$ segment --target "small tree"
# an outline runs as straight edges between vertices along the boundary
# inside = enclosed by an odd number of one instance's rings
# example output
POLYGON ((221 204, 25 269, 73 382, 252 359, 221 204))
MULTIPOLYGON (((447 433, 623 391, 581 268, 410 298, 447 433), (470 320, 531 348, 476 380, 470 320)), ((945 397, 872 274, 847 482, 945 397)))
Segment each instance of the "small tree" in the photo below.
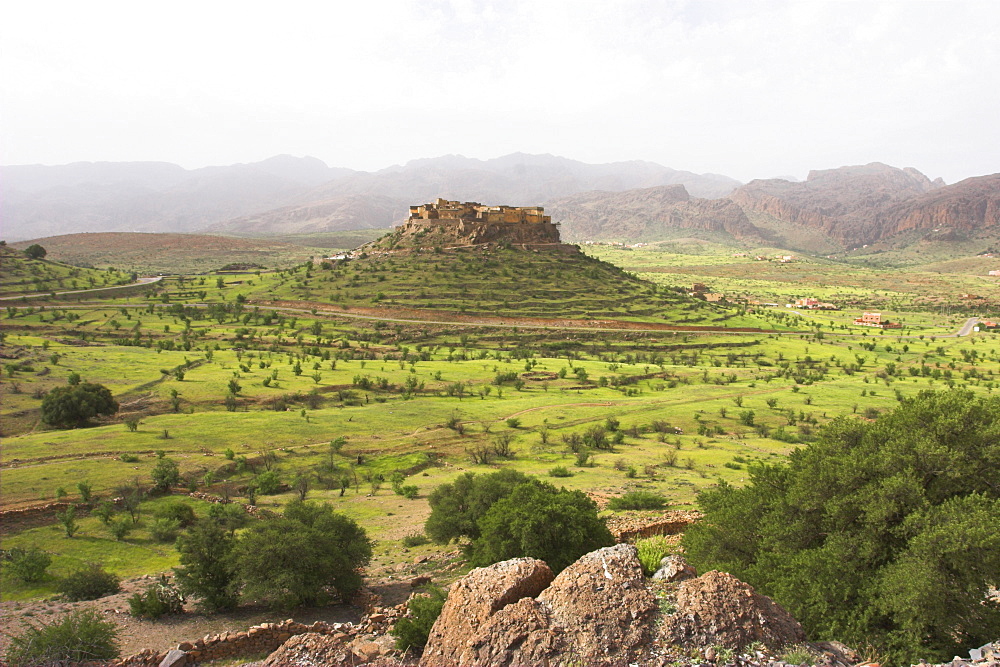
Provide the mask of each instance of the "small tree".
POLYGON ((58 514, 57 516, 65 531, 67 537, 72 539, 78 530, 79 526, 76 521, 76 511, 74 506, 68 506, 64 512, 58 514))
MULTIPOLYGON (((229 559, 235 543, 234 533, 223 522, 215 519, 205 519, 198 522, 187 532, 178 537, 176 546, 180 556, 181 567, 174 569, 180 591, 199 596, 203 607, 211 611, 234 608, 238 599, 233 584, 233 569, 229 559)), ((223 509, 232 505, 217 505, 223 509)))
POLYGON ((161 492, 169 491, 170 487, 177 485, 180 481, 179 465, 173 459, 167 458, 161 458, 154 467, 151 474, 155 490, 161 492))

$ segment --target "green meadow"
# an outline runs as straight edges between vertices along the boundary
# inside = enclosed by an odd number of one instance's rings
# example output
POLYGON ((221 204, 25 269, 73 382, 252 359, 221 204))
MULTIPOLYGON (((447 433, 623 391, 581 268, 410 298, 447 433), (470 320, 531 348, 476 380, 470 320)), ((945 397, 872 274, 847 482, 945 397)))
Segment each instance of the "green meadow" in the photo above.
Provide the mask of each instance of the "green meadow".
MULTIPOLYGON (((990 394, 1000 383, 1000 345, 994 331, 952 336, 968 316, 992 314, 948 295, 981 288, 978 276, 910 271, 891 274, 808 257, 784 266, 713 248, 696 255, 676 253, 676 245, 629 250, 593 245, 586 251, 622 267, 622 271, 581 255, 570 258, 498 249, 494 255, 427 253, 267 272, 170 278, 141 295, 100 302, 45 300, 12 306, 0 318, 4 350, 0 402, 4 447, 0 473, 0 509, 26 508, 57 500, 81 502, 77 483, 87 481, 97 499, 112 498, 131 486, 149 490, 160 457, 176 461, 182 478, 173 495, 195 491, 275 511, 303 493, 357 519, 376 541, 380 564, 403 562, 400 539, 423 530, 429 492, 463 473, 513 468, 589 494, 600 502, 638 488, 663 494, 673 508, 693 507, 698 491, 722 481, 740 485, 752 461, 776 461, 815 438, 826 422, 841 416, 868 420, 922 390, 964 387, 990 394), (44 395, 76 378, 108 386, 121 406, 117 415, 78 429, 52 429, 41 420, 44 395), (515 317, 701 324, 721 327, 717 332, 525 327, 515 317), (513 320, 506 325, 393 321, 398 309, 459 313, 498 313, 513 320), (861 311, 876 308, 905 328, 882 331, 852 325, 861 311), (841 304, 839 311, 787 309, 784 303, 807 295, 841 304), (726 294, 732 304, 709 304, 686 294, 694 281, 726 294), (386 305, 386 319, 354 319, 351 311, 386 305), (738 303, 738 297, 780 304, 775 307, 738 303), (766 329, 755 333, 726 332, 737 325, 766 329), (392 487, 417 488, 407 498, 392 487), (565 468, 569 476, 549 477, 555 468, 565 468), (516 289, 522 277, 531 289, 516 289)), ((153 512, 167 497, 150 495, 132 532, 120 541, 81 504, 78 534, 70 539, 59 522, 5 526, 5 548, 36 545, 53 555, 52 577, 30 587, 2 575, 3 595, 20 599, 53 595, 56 576, 94 559, 122 576, 162 571, 176 565, 176 551, 150 537, 153 512)), ((208 504, 188 498, 201 513, 208 504)))

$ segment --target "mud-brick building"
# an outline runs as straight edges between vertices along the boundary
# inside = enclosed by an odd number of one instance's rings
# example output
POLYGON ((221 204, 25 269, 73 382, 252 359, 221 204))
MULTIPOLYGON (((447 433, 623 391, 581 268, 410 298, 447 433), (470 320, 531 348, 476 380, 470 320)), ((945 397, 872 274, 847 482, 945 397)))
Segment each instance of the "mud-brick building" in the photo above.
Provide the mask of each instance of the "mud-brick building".
POLYGON ((438 197, 433 203, 410 206, 410 220, 472 220, 489 223, 551 223, 551 217, 544 214, 544 207, 515 207, 503 205, 495 206, 489 206, 476 202, 462 202, 446 200, 438 197))

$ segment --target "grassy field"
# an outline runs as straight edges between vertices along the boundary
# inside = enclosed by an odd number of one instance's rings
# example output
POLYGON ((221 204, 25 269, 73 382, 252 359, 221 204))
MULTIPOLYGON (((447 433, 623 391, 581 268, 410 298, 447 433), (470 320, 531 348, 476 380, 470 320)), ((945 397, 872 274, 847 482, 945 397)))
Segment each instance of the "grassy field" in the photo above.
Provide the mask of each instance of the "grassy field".
POLYGON ((41 244, 48 252, 47 259, 82 267, 115 267, 126 272, 134 272, 145 275, 207 273, 231 264, 253 265, 262 268, 279 268, 299 264, 313 257, 320 258, 329 252, 327 248, 286 242, 273 239, 247 239, 207 235, 104 232, 65 235, 12 244, 12 247, 22 249, 33 243, 41 244))
MULTIPOLYGON (((31 507, 57 499, 79 500, 76 483, 87 480, 97 497, 108 498, 130 483, 148 488, 159 455, 178 462, 183 479, 176 492, 192 489, 245 502, 264 474, 281 482, 276 492, 254 498, 265 509, 278 510, 306 484, 308 498, 325 501, 361 522, 377 542, 381 563, 403 562, 400 539, 423 529, 429 492, 460 474, 514 468, 590 494, 600 502, 636 488, 662 493, 674 507, 691 507, 699 490, 723 480, 740 485, 754 460, 776 461, 816 437, 823 424, 841 415, 870 419, 920 390, 961 386, 989 394, 1000 380, 997 333, 951 338, 972 307, 956 300, 950 313, 922 307, 927 294, 943 299, 976 277, 918 272, 891 275, 817 259, 779 266, 712 250, 696 255, 595 246, 587 249, 634 272, 665 281, 656 288, 580 255, 558 258, 512 250, 439 256, 391 256, 333 267, 170 279, 151 301, 138 297, 91 305, 74 301, 10 308, 0 321, 4 352, 0 407, 4 441, 0 487, 0 509, 31 507), (567 329, 353 320, 336 314, 379 295, 379 302, 454 310, 663 321, 668 313, 699 322, 752 323, 774 331, 749 333, 567 329), (741 286, 747 294, 855 299, 860 308, 898 306, 884 311, 906 323, 905 330, 886 332, 851 326, 854 310, 795 313, 786 308, 719 308, 669 288, 703 281, 724 292, 741 286), (42 397, 74 375, 109 386, 122 407, 118 415, 83 429, 51 430, 40 421, 42 397), (394 472, 419 489, 413 500, 393 493, 394 472), (263 304, 280 300, 304 304, 300 312, 266 310, 263 304), (547 477, 556 466, 569 469, 570 477, 547 477), (420 261, 433 267, 421 279, 420 261)), ((123 576, 163 570, 177 563, 171 546, 153 542, 148 529, 159 498, 150 498, 133 533, 117 542, 95 516, 82 516, 80 535, 67 539, 59 524, 6 526, 5 548, 35 544, 53 554, 55 575, 95 558, 123 576)), ((4 597, 25 598, 52 595, 54 577, 34 587, 3 578, 4 597)))
POLYGON ((111 269, 107 270, 98 270, 67 265, 49 258, 45 259, 29 259, 21 251, 6 245, 0 245, 0 260, 3 270, 0 280, 0 297, 28 294, 48 294, 53 292, 90 289, 127 284, 134 281, 135 277, 128 271, 111 269))

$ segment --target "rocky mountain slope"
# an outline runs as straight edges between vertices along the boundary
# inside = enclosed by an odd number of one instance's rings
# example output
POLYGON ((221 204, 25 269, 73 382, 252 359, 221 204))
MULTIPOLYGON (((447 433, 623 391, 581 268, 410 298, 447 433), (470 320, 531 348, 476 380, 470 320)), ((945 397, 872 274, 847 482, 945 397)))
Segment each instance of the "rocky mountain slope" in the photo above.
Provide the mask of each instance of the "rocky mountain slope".
POLYGON ((708 199, 692 198, 684 185, 668 185, 615 193, 607 192, 588 192, 552 200, 546 203, 546 208, 561 225, 561 231, 567 241, 600 240, 639 241, 662 240, 678 229, 697 230, 721 233, 735 239, 753 241, 761 239, 761 231, 749 221, 743 210, 729 199, 708 199))

